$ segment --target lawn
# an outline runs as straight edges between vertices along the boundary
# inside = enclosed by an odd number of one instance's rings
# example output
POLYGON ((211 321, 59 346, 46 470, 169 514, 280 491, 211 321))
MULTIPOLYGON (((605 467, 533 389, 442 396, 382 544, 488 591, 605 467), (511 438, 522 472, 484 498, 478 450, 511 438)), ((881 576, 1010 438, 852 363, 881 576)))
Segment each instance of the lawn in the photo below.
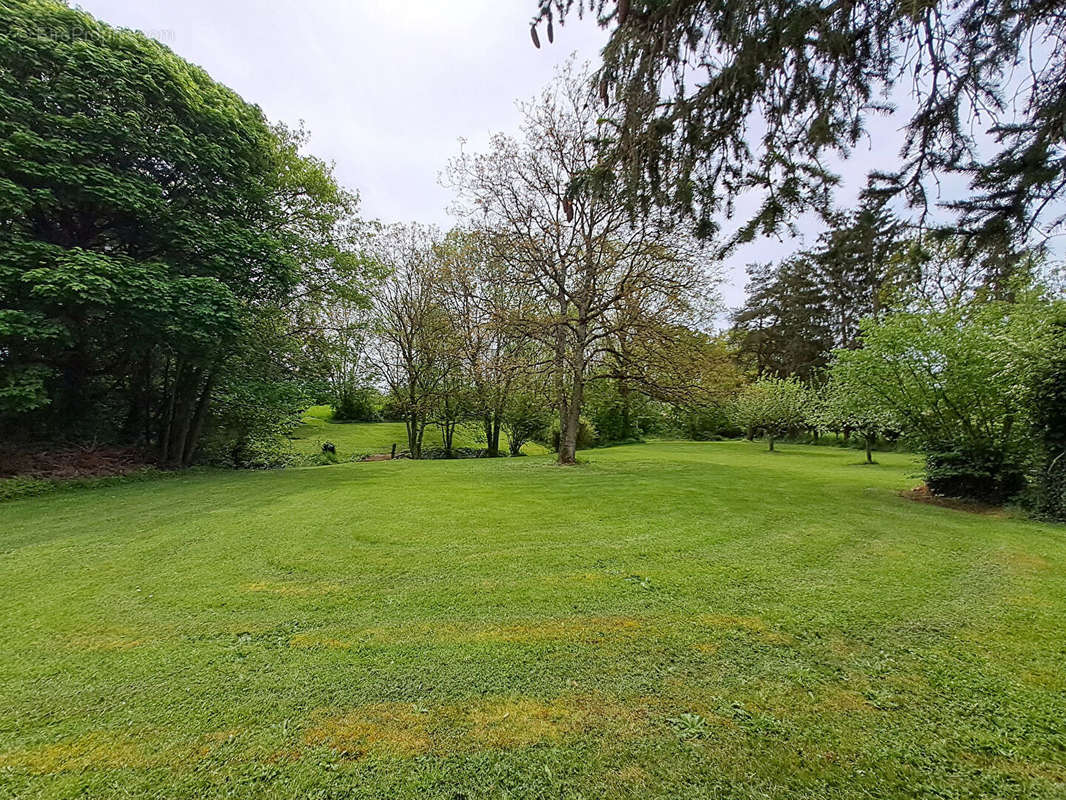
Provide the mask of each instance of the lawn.
MULTIPOLYGON (((354 456, 391 452, 392 445, 396 444, 398 452, 407 449, 407 437, 405 425, 401 422, 371 423, 345 423, 333 421, 331 409, 327 406, 316 406, 309 409, 304 416, 302 422, 289 437, 295 450, 302 454, 320 453, 322 444, 327 441, 335 444, 338 460, 349 460, 354 456)), ((452 446, 459 448, 485 448, 484 440, 479 440, 476 431, 468 426, 457 429, 452 446)), ((443 445, 439 429, 430 425, 424 435, 424 447, 437 449, 443 445)), ((523 448, 524 453, 530 455, 544 454, 548 451, 534 443, 527 443, 523 448)), ((507 437, 501 434, 500 448, 506 451, 507 437)))
POLYGON ((773 454, 759 444, 666 442, 585 452, 578 468, 555 468, 549 458, 371 463, 256 473, 206 473, 0 504, 0 585, 5 645, 0 651, 0 797, 350 797, 1063 798, 1066 786, 1066 528, 919 504, 898 494, 916 482, 908 456, 880 453, 878 466, 862 466, 856 451, 783 445, 773 454))

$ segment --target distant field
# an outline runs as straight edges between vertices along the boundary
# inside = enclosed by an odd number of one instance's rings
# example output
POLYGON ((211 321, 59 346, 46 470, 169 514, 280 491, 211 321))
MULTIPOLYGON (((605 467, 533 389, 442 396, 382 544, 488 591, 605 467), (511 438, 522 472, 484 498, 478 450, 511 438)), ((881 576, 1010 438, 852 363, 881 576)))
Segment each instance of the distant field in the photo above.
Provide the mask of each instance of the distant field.
POLYGON ((861 466, 862 453, 833 448, 670 442, 588 451, 577 468, 556 468, 550 458, 364 463, 271 472, 202 473, 0 504, 0 798, 601 798, 999 798, 1062 800, 1066 791, 1066 528, 922 505, 898 494, 915 483, 913 463, 903 454, 879 454, 880 465, 861 466))
MULTIPOLYGON (((398 452, 407 449, 406 429, 404 423, 350 423, 332 422, 330 406, 315 406, 308 410, 301 424, 290 437, 297 452, 308 454, 320 452, 322 443, 328 441, 336 445, 338 458, 344 461, 355 455, 390 452, 395 442, 398 452)), ((479 440, 475 430, 465 427, 457 430, 453 443, 455 447, 485 448, 485 441, 479 440)), ((442 441, 439 430, 435 427, 429 427, 424 434, 424 447, 442 447, 442 441)), ((530 455, 543 454, 547 452, 543 447, 530 443, 523 447, 523 453, 530 455)), ((506 438, 501 435, 501 449, 506 451, 506 438)))

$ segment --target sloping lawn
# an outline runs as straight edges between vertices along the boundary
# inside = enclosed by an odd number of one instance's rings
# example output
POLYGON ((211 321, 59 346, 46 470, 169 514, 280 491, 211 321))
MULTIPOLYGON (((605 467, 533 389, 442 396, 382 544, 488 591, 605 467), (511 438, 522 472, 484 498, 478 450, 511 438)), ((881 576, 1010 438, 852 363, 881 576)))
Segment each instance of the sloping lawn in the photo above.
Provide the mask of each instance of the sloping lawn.
POLYGON ((555 468, 549 458, 355 464, 268 473, 215 473, 0 504, 0 600, 5 628, 0 656, 0 797, 334 797, 1063 798, 1066 788, 1066 529, 918 504, 897 494, 915 483, 907 456, 881 454, 879 466, 860 466, 861 452, 784 446, 774 455, 757 443, 656 443, 588 452, 578 468, 555 468))
MULTIPOLYGON (((315 406, 308 410, 301 423, 290 437, 294 449, 300 454, 312 454, 320 452, 322 443, 327 441, 335 444, 339 460, 349 460, 353 456, 391 452, 392 445, 396 444, 398 453, 407 449, 407 434, 403 422, 359 423, 333 422, 331 409, 327 406, 315 406)), ((468 427, 460 427, 455 434, 453 446, 459 448, 485 448, 484 441, 479 441, 475 431, 468 427)), ((442 440, 439 430, 434 426, 429 426, 424 435, 424 448, 442 448, 442 440)), ((544 448, 534 443, 527 443, 522 451, 530 456, 548 452, 544 448)), ((506 452, 506 436, 501 435, 500 448, 506 452)))

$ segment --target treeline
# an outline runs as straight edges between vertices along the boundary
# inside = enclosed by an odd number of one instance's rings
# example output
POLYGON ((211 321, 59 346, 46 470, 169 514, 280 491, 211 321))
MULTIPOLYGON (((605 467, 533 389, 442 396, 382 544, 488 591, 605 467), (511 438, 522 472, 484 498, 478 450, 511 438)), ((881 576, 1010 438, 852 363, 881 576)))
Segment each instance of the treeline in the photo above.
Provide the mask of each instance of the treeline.
POLYGON ((936 494, 1000 503, 1017 500, 1050 517, 1066 517, 1066 480, 1064 471, 1063 328, 1066 323, 1066 305, 1041 257, 1032 252, 975 251, 958 237, 939 232, 911 233, 885 213, 863 212, 822 236, 817 246, 775 266, 752 268, 748 302, 735 314, 732 336, 739 357, 758 378, 731 402, 732 418, 750 434, 763 433, 770 441, 790 434, 829 431, 862 437, 868 453, 879 438, 898 440, 924 455, 926 484, 936 494))
POLYGON ((112 28, 57 2, 19 2, 0 5, 0 429, 4 442, 121 442, 151 449, 162 464, 183 466, 203 457, 240 464, 291 421, 308 402, 308 387, 324 376, 315 339, 321 307, 337 297, 358 298, 371 267, 361 255, 355 197, 339 188, 326 164, 301 154, 302 133, 269 123, 260 111, 160 44, 140 34, 112 28))
MULTIPOLYGON (((572 463, 577 449, 640 438, 648 433, 683 435, 691 417, 723 404, 744 378, 724 339, 675 324, 638 343, 630 319, 612 316, 589 323, 587 336, 595 345, 582 346, 576 337, 558 335, 558 327, 569 331, 579 313, 568 305, 566 317, 550 306, 557 297, 546 297, 509 258, 515 239, 490 228, 456 228, 446 234, 415 224, 382 228, 371 247, 389 271, 367 309, 350 309, 341 315, 355 323, 343 333, 345 357, 334 361, 332 404, 335 420, 397 420, 406 423, 408 457, 426 456, 423 440, 427 428, 439 429, 445 456, 457 455, 452 441, 459 426, 477 431, 487 456, 518 455, 525 442, 536 441, 558 452, 563 463, 572 463)), ((639 304, 648 298, 617 296, 621 288, 606 268, 598 274, 597 302, 639 304)))
MULTIPOLYGON (((369 248, 389 276, 373 291, 361 336, 345 334, 346 362, 336 385, 349 388, 364 364, 372 381, 387 388, 389 405, 400 413, 407 426, 409 453, 418 458, 427 426, 438 425, 448 450, 456 425, 473 420, 482 429, 489 455, 499 454, 502 431, 514 447, 551 428, 560 463, 575 463, 578 446, 591 437, 586 409, 605 384, 619 396, 620 438, 637 429, 627 418, 637 397, 695 407, 735 385, 739 377, 721 342, 701 331, 713 309, 718 276, 706 250, 678 227, 657 216, 634 214, 612 182, 589 174, 596 161, 595 134, 602 122, 589 74, 569 67, 540 97, 521 106, 523 123, 520 137, 496 136, 485 153, 464 155, 450 164, 446 178, 457 194, 464 225, 445 236, 421 226, 386 226, 374 236, 369 248)), ((354 309, 338 312, 347 318, 359 316, 354 309)))

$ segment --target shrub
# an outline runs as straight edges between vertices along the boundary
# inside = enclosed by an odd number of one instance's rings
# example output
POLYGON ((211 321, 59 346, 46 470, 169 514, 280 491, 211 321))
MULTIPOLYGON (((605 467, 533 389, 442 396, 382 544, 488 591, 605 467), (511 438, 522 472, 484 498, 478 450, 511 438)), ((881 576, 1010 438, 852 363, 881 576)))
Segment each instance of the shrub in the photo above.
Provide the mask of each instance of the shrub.
POLYGON ((926 454, 926 484, 932 493, 940 496, 978 500, 995 504, 1001 504, 1017 496, 1025 486, 1025 473, 1018 461, 999 450, 991 448, 966 448, 955 447, 950 449, 936 449, 926 454))
POLYGON ((345 391, 337 398, 333 407, 333 420, 338 421, 370 422, 379 421, 381 417, 379 408, 382 399, 372 387, 345 391))
POLYGON ((1033 405, 1034 415, 1033 430, 1035 443, 1031 503, 1036 513, 1047 518, 1066 521, 1066 321, 1055 322, 1047 362, 1037 377, 1033 405))
POLYGON ((927 459, 927 484, 933 493, 1000 503, 1017 495, 1024 483, 1024 465, 1032 463, 1037 437, 1033 433, 1036 380, 1050 353, 1051 317, 1056 307, 1037 291, 1020 290, 1017 302, 988 302, 942 308, 920 303, 913 310, 862 321, 862 348, 837 351, 831 371, 831 384, 845 388, 849 404, 860 411, 860 417, 880 422, 880 430, 899 429, 927 459))
POLYGON ((242 469, 269 469, 290 466, 299 460, 298 454, 293 450, 290 442, 279 435, 270 433, 238 437, 234 439, 216 438, 208 441, 203 448, 201 462, 211 466, 242 469))
POLYGON ((707 406, 699 409, 676 409, 675 431, 682 437, 698 441, 719 441, 725 438, 736 438, 744 435, 744 430, 734 422, 727 408, 723 406, 707 406))
POLYGON ((433 447, 435 448, 423 448, 421 455, 421 459, 430 459, 434 460, 445 459, 480 458, 487 456, 487 450, 479 448, 454 447, 449 450, 442 448, 433 447))

